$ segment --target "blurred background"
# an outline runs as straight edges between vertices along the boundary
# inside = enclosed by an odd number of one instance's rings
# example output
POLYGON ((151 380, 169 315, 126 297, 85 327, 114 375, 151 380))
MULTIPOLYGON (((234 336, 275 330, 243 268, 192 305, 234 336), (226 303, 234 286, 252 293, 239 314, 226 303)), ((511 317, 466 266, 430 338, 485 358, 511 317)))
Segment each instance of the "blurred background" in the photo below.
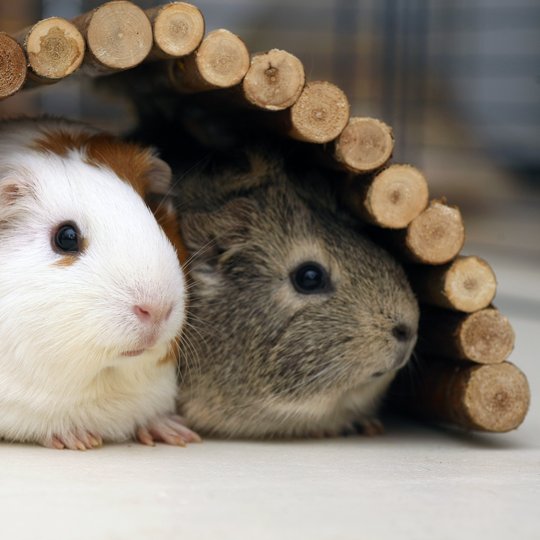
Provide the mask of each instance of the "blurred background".
MULTIPOLYGON (((252 52, 277 47, 291 51, 303 61, 309 79, 328 79, 342 88, 351 100, 352 114, 379 117, 393 127, 396 140, 395 161, 412 163, 426 172, 433 195, 444 195, 463 209, 468 237, 465 251, 499 259, 499 279, 508 270, 520 285, 514 269, 522 267, 535 274, 533 283, 540 284, 540 2, 534 0, 297 0, 201 0, 195 3, 206 15, 207 31, 224 26, 242 37, 252 52)), ((56 85, 22 93, 0 103, 0 115, 45 112, 84 119, 118 132, 130 128, 134 122, 128 106, 95 93, 89 80, 75 76, 56 85)), ((0 29, 13 33, 39 19, 55 15, 71 18, 102 3, 94 0, 0 0, 0 29)), ((514 309, 527 310, 540 317, 540 286, 532 295, 525 290, 519 305, 506 298, 514 309)), ((161 2, 137 0, 143 9, 161 2)))

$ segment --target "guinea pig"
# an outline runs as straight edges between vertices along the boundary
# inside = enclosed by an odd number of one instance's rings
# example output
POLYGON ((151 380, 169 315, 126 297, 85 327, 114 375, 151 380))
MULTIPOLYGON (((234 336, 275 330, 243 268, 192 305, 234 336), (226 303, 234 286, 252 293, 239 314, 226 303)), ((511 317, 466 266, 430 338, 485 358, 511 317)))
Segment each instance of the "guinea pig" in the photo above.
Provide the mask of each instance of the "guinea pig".
POLYGON ((336 195, 307 177, 295 182, 295 174, 287 169, 280 157, 251 154, 248 167, 218 165, 185 173, 178 182, 177 195, 182 202, 181 229, 191 260, 188 271, 191 279, 190 305, 181 354, 179 408, 192 427, 201 433, 221 437, 260 438, 330 436, 355 432, 377 433, 383 428, 376 416, 379 402, 398 370, 408 362, 416 340, 419 309, 402 267, 385 251, 373 243, 337 210, 336 195))
MULTIPOLYGON (((175 413, 178 338, 185 319, 186 282, 177 255, 184 256, 180 243, 174 248, 142 197, 166 193, 170 179, 170 168, 151 151, 80 124, 51 119, 24 119, 0 122, 0 438, 11 441, 34 442, 53 448, 87 449, 99 446, 105 441, 123 441, 133 437, 150 446, 157 440, 178 446, 199 439, 175 413)), ((168 228, 174 221, 166 202, 158 212, 168 228)))

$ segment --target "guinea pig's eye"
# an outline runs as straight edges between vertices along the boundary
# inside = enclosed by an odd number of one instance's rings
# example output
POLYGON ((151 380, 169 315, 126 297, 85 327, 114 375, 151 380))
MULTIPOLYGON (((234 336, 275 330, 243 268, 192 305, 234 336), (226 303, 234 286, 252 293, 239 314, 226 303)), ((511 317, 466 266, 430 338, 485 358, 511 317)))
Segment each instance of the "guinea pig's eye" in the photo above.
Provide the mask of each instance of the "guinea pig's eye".
POLYGON ((330 281, 328 273, 320 264, 313 262, 307 262, 302 264, 293 271, 290 276, 293 285, 297 292, 304 294, 311 294, 325 292, 329 290, 330 286, 330 281))
POLYGON ((69 222, 59 225, 53 235, 53 244, 55 249, 60 252, 75 253, 80 252, 80 234, 77 227, 74 223, 69 222))

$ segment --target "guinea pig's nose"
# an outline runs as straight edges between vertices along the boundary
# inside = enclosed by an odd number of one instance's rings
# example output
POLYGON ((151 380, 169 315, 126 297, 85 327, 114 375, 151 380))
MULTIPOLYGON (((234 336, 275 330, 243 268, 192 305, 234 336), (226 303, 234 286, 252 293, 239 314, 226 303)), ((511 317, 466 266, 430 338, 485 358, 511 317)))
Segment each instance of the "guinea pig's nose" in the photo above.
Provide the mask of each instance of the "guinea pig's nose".
POLYGON ((170 316, 172 311, 172 305, 162 306, 161 307, 153 306, 146 304, 141 305, 137 305, 133 306, 133 311, 140 321, 145 324, 157 324, 167 320, 170 316))
POLYGON ((395 339, 400 342, 406 342, 410 341, 413 337, 415 333, 411 327, 404 323, 397 323, 392 329, 392 334, 395 339))

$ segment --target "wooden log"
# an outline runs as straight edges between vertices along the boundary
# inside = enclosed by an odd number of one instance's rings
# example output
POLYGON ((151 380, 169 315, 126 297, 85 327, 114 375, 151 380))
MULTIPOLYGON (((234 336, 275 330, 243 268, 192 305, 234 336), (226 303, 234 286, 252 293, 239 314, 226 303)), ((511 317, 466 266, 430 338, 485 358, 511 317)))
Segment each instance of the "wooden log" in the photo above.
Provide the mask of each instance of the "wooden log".
POLYGON ((179 92, 192 93, 224 88, 229 88, 240 83, 247 72, 250 64, 249 52, 241 39, 237 36, 225 29, 220 29, 212 31, 203 39, 201 45, 193 54, 170 63, 169 79, 173 88, 179 92))
POLYGON ((0 99, 8 97, 19 91, 25 83, 27 75, 27 62, 24 51, 14 38, 3 32, 0 32, 0 99))
POLYGON ((191 4, 183 2, 174 2, 145 10, 153 29, 154 43, 149 58, 153 60, 177 58, 193 53, 200 44, 203 38, 205 30, 205 23, 204 18, 200 10, 191 4))
POLYGON ((463 246, 465 238, 464 226, 459 208, 447 205, 444 200, 433 200, 426 209, 410 222, 406 229, 392 232, 381 230, 374 231, 375 235, 392 250, 407 262, 418 263, 428 265, 439 265, 447 263, 457 256, 463 246))
POLYGON ((344 201, 355 214, 365 221, 379 227, 394 229, 406 228, 427 206, 429 194, 426 180, 422 173, 412 166, 393 164, 378 174, 369 176, 356 176, 348 179, 344 192, 344 201))
MULTIPOLYGON (((526 377, 515 365, 505 362, 498 364, 482 365, 470 363, 456 364, 431 359, 423 361, 417 376, 406 391, 401 387, 394 391, 400 406, 417 415, 439 422, 451 424, 467 430, 475 430, 491 432, 507 432, 517 428, 523 421, 529 408, 530 392, 526 377)), ((397 382, 405 385, 405 378, 397 382)))
POLYGON ((360 117, 353 117, 336 140, 333 149, 333 158, 340 165, 351 172, 360 174, 370 172, 380 168, 391 158, 394 146, 394 141, 391 128, 383 122, 374 118, 360 117))
POLYGON ((461 256, 449 264, 437 267, 418 267, 412 268, 409 275, 414 291, 421 302, 440 307, 470 313, 483 309, 490 305, 495 297, 497 285, 495 274, 487 262, 477 256, 461 256))
POLYGON ((515 335, 509 320, 493 307, 488 308, 469 314, 423 306, 421 312, 419 338, 417 347, 420 352, 447 358, 466 360, 482 364, 491 364, 500 363, 508 358, 513 349, 515 341, 515 335))
POLYGON ((64 19, 57 17, 52 17, 39 21, 30 27, 23 30, 16 35, 16 39, 23 47, 27 55, 30 79, 35 83, 52 83, 69 75, 79 68, 84 58, 85 52, 85 43, 83 37, 75 25, 64 19))
POLYGON ((350 106, 346 96, 341 89, 327 81, 314 81, 307 83, 298 99, 291 108, 286 111, 287 116, 285 120, 287 135, 296 140, 313 143, 327 143, 337 138, 346 126, 349 119, 350 106))
POLYGON ((141 63, 149 54, 153 44, 152 27, 148 18, 142 9, 130 2, 123 0, 115 0, 101 5, 92 11, 76 18, 72 21, 86 39, 87 47, 83 69, 88 75, 102 75, 117 71, 129 69, 141 63))
POLYGON ((242 82, 243 95, 249 104, 259 108, 271 111, 282 110, 292 106, 299 98, 305 83, 305 75, 303 65, 297 57, 285 51, 277 49, 273 49, 265 53, 259 53, 252 56, 250 66, 242 82))

